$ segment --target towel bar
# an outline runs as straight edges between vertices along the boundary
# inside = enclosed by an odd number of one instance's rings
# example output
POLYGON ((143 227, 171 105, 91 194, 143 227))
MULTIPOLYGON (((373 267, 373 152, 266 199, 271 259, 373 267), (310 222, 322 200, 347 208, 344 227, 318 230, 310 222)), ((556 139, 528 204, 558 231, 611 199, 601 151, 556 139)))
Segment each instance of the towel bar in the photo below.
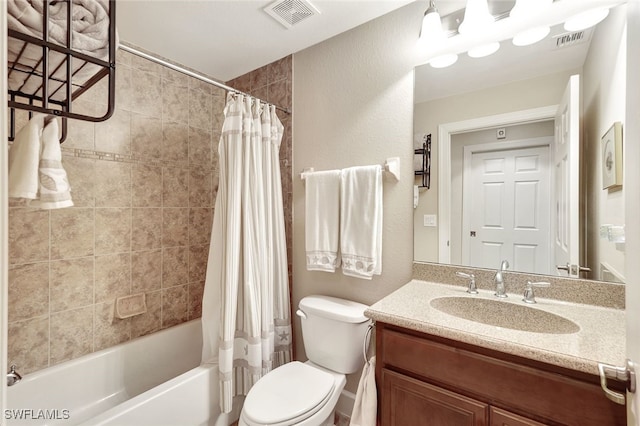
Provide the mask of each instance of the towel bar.
MULTIPOLYGON (((400 181, 399 180, 400 172, 400 157, 390 157, 389 159, 388 157, 382 166, 386 177, 387 176, 396 182, 400 181)), ((304 168, 300 175, 300 179, 305 180, 307 174, 315 171, 316 170, 312 167, 308 168, 304 168)))

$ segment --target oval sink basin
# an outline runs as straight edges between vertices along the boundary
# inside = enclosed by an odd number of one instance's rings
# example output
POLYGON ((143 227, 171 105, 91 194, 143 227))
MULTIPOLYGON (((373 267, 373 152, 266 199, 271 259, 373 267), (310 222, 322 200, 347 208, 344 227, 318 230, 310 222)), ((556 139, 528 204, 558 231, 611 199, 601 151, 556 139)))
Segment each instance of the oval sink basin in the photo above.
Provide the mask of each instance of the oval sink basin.
POLYGON ((516 330, 531 332, 553 334, 570 334, 578 332, 580 328, 576 323, 561 316, 524 305, 519 305, 496 300, 478 298, 458 297, 442 297, 431 300, 430 305, 434 308, 445 313, 464 319, 494 326, 516 330))

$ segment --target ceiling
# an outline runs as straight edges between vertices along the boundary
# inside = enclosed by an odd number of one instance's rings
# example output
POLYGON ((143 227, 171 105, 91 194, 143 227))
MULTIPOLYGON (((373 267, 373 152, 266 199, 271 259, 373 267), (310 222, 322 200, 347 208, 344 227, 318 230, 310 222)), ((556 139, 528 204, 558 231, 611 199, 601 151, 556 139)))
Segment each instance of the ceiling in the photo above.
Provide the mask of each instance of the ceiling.
POLYGON ((227 81, 318 43, 412 2, 412 0, 310 0, 320 13, 301 21, 288 30, 263 10, 273 0, 118 0, 116 15, 119 36, 121 40, 205 74, 220 81, 227 81))

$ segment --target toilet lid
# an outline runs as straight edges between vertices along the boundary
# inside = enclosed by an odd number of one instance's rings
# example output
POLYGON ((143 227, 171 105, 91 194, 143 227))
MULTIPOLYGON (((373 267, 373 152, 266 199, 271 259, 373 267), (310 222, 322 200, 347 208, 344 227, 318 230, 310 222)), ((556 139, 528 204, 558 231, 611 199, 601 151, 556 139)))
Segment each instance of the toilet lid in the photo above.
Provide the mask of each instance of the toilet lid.
POLYGON ((335 379, 331 374, 298 361, 294 361, 279 367, 262 377, 251 389, 244 402, 243 411, 248 420, 254 423, 263 424, 278 424, 293 420, 300 421, 310 416, 319 410, 329 398, 335 385, 335 379))

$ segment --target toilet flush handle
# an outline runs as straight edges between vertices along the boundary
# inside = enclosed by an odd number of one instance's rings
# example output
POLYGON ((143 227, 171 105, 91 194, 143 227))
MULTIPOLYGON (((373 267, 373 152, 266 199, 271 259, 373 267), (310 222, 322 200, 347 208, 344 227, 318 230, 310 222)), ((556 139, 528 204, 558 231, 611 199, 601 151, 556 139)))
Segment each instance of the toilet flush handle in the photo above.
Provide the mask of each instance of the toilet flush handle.
POLYGON ((296 312, 296 314, 300 317, 304 319, 307 319, 307 315, 301 310, 299 308, 296 312))

